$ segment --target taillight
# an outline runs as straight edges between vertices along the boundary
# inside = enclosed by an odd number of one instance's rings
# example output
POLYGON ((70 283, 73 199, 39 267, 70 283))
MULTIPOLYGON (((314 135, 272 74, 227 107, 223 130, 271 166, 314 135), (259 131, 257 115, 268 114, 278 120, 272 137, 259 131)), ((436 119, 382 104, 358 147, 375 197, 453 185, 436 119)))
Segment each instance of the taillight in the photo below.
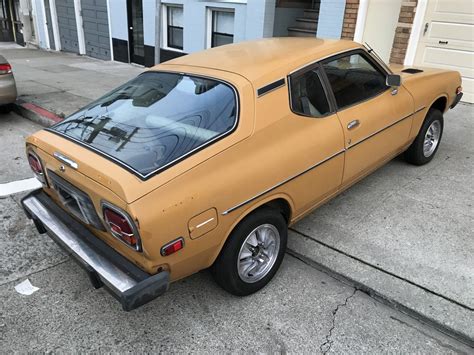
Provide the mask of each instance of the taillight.
POLYGON ((462 92, 462 90, 463 90, 461 86, 459 86, 456 90, 456 95, 462 92))
POLYGON ((6 63, 2 64, 0 64, 0 75, 4 74, 8 74, 12 72, 12 69, 10 64, 6 63))
POLYGON ((43 183, 45 183, 44 173, 42 164, 40 159, 37 155, 32 152, 28 152, 27 155, 28 160, 30 167, 39 181, 43 183))
POLYGON ((184 248, 184 239, 180 237, 180 238, 177 239, 167 244, 161 248, 161 255, 163 256, 167 256, 172 254, 184 248))
POLYGON ((141 243, 139 235, 134 223, 125 211, 122 211, 116 207, 111 205, 107 203, 108 204, 103 204, 103 214, 104 218, 107 228, 112 235, 120 240, 137 251, 141 251, 141 243))

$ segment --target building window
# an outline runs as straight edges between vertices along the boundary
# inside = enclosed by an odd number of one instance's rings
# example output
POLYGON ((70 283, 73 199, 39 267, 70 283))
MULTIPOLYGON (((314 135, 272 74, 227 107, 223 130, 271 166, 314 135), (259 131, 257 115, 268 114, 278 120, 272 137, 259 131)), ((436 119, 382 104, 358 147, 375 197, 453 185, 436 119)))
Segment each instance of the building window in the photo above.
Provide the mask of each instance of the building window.
POLYGON ((165 47, 170 49, 183 50, 183 7, 167 5, 165 5, 165 21, 164 25, 165 39, 165 47))
POLYGON ((215 47, 227 44, 233 43, 234 39, 234 10, 227 10, 221 9, 219 10, 210 10, 211 19, 210 44, 211 47, 215 47))

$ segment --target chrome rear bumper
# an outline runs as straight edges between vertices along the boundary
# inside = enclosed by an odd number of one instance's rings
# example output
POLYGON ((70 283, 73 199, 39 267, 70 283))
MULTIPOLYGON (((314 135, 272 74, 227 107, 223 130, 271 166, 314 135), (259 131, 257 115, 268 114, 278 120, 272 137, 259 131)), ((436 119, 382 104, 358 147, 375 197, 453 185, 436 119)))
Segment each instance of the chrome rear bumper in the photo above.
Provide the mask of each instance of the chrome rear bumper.
POLYGON ((64 249, 70 253, 88 273, 94 286, 98 288, 104 284, 121 303, 124 310, 129 311, 142 305, 161 295, 167 291, 169 283, 169 274, 166 270, 151 276, 139 268, 95 236, 81 224, 66 213, 58 206, 41 189, 32 192, 22 200, 23 207, 28 217, 33 220, 39 232, 47 234, 64 249))

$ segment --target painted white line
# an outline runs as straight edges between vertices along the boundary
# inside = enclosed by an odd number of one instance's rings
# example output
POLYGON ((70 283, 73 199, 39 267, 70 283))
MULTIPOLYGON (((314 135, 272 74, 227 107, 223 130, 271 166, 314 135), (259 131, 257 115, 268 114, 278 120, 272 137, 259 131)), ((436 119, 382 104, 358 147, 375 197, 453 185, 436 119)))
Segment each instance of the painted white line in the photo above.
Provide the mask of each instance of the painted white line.
POLYGON ((0 197, 5 197, 17 193, 35 189, 39 188, 43 185, 35 178, 30 178, 28 179, 20 180, 2 184, 0 184, 0 197))

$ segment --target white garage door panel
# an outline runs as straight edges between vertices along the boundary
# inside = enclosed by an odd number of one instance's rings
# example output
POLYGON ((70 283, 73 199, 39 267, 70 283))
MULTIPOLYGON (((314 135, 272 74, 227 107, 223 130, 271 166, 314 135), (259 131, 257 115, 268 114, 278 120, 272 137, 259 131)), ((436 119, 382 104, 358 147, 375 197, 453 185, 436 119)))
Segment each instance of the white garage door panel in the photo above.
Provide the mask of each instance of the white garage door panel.
POLYGON ((474 57, 472 53, 468 51, 453 50, 449 49, 427 47, 425 51, 423 61, 425 65, 437 67, 443 67, 449 69, 458 70, 462 76, 474 77, 474 57))
POLYGON ((464 96, 462 101, 474 103, 474 0, 429 0, 426 11, 423 23, 426 24, 426 31, 423 31, 420 37, 414 63, 421 66, 428 66, 460 71, 462 76, 464 96))
POLYGON ((474 6, 472 0, 437 0, 435 7, 434 15, 441 15, 442 19, 446 21, 453 22, 459 22, 468 23, 472 20, 471 15, 472 15, 474 6))
POLYGON ((465 77, 463 77, 462 80, 462 85, 464 94, 462 100, 464 101, 473 103, 474 101, 474 79, 465 77))
POLYGON ((430 34, 430 40, 451 40, 451 42, 447 42, 452 45, 452 41, 458 42, 460 43, 455 43, 462 46, 466 46, 470 49, 472 49, 473 43, 474 30, 474 26, 470 24, 451 23, 437 22, 433 22, 430 34))

